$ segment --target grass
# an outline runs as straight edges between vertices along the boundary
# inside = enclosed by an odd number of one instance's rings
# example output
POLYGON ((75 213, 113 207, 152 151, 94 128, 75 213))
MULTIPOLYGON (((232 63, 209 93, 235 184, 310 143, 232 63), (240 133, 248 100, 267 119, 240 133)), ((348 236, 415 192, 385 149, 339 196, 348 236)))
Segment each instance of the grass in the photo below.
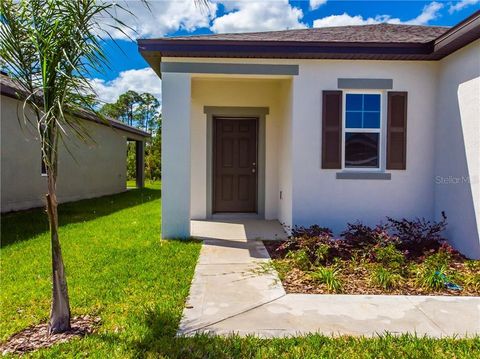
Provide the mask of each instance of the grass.
POLYGON ((136 180, 127 180, 126 185, 127 188, 136 188, 136 180))
MULTIPOLYGON (((263 340, 258 338, 218 337, 204 335, 191 338, 176 338, 175 334, 198 256, 200 244, 193 241, 160 241, 160 188, 158 184, 149 184, 148 188, 131 190, 122 194, 62 205, 60 209, 60 237, 62 242, 73 315, 88 314, 100 315, 102 322, 97 332, 81 340, 76 340, 30 354, 34 357, 48 358, 67 357, 120 358, 166 357, 171 358, 269 358, 273 357, 296 358, 314 357, 335 358, 380 358, 403 357, 441 358, 470 358, 480 355, 480 339, 432 339, 409 336, 394 337, 388 335, 372 339, 347 337, 335 339, 319 335, 311 335, 301 338, 263 340)), ((12 334, 24 328, 47 320, 50 300, 50 255, 47 220, 41 209, 1 215, 2 250, 1 255, 0 340, 4 341, 12 334)))
MULTIPOLYGON (((142 190, 131 190, 122 194, 67 204, 60 206, 60 235, 66 268, 73 315, 86 314, 97 314, 103 319, 99 333, 82 341, 61 346, 47 352, 58 354, 65 350, 72 353, 78 351, 125 354, 133 353, 155 337, 165 335, 174 336, 199 252, 200 244, 192 241, 160 241, 160 186, 157 184, 142 190)), ((0 331, 0 340, 5 340, 12 334, 30 325, 47 320, 50 302, 50 252, 47 220, 41 209, 3 215, 1 220, 2 245, 0 331)))

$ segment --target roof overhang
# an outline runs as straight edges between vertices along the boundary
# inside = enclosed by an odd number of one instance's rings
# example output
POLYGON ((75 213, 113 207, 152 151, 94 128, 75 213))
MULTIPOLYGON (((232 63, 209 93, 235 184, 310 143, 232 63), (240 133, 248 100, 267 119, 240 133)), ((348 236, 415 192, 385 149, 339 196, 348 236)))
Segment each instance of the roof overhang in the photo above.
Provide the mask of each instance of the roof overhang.
POLYGON ((141 39, 137 41, 139 50, 142 55, 156 73, 160 75, 160 63, 162 57, 188 57, 221 58, 269 58, 292 59, 345 59, 384 60, 430 60, 433 44, 406 43, 349 43, 327 42, 289 42, 237 41, 177 40, 173 39, 141 39))
MULTIPOLYGON (((89 121, 95 122, 99 124, 104 125, 127 132, 135 137, 134 139, 151 137, 150 133, 146 132, 132 126, 127 125, 121 122, 114 119, 108 118, 102 118, 94 113, 86 110, 71 112, 68 115, 73 116, 89 121)), ((26 97, 21 91, 9 85, 5 84, 1 84, 0 89, 0 94, 17 100, 21 100, 26 97)))
POLYGON ((293 41, 246 41, 224 40, 162 38, 158 39, 141 39, 137 40, 139 52, 160 77, 160 64, 162 57, 244 58, 270 58, 293 59, 349 59, 372 60, 423 60, 427 61, 438 60, 480 38, 480 10, 450 29, 433 41, 422 43, 362 42, 315 42, 293 41))
POLYGON ((480 11, 478 11, 471 16, 467 18, 460 23, 453 27, 434 41, 433 51, 438 60, 452 53, 474 41, 480 38, 480 11))

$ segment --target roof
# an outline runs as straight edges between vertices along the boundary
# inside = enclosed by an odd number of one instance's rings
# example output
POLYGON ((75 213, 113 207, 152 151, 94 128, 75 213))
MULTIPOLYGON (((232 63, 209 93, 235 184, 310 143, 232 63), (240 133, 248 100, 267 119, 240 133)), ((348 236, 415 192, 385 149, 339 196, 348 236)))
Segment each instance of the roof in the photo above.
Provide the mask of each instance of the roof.
MULTIPOLYGON (((99 116, 92 112, 87 110, 81 110, 71 114, 85 120, 92 121, 103 125, 110 126, 114 128, 119 129, 132 134, 143 137, 151 137, 150 133, 141 130, 135 127, 127 125, 122 122, 112 118, 107 118, 101 119, 99 116)), ((0 75, 0 91, 1 95, 2 95, 16 99, 21 99, 24 92, 22 88, 10 77, 6 74, 2 72, 0 75)))
POLYGON ((480 11, 477 11, 454 27, 425 26, 397 24, 380 24, 291 30, 262 32, 200 35, 137 40, 139 51, 155 71, 159 73, 159 64, 162 57, 212 57, 235 58, 284 58, 307 59, 361 59, 384 60, 438 60, 480 38, 480 11))
POLYGON ((262 32, 240 33, 213 34, 207 35, 183 36, 168 38, 164 39, 185 40, 233 41, 257 41, 288 42, 292 41, 297 42, 351 42, 374 43, 378 42, 383 43, 426 43, 435 39, 447 31, 450 27, 407 25, 399 25, 382 23, 377 24, 354 26, 346 26, 289 30, 262 32))

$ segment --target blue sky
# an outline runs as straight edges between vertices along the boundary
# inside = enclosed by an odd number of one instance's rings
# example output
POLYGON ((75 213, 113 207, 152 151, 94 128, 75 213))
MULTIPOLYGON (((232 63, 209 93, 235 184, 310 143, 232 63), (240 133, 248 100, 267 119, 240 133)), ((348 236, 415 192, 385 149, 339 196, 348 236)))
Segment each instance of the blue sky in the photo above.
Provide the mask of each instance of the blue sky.
MULTIPOLYGON (((150 0, 151 11, 147 10, 140 2, 131 0, 122 2, 136 17, 119 12, 120 19, 136 31, 128 31, 131 38, 151 38, 180 35, 254 31, 261 31, 332 26, 357 25, 383 22, 428 25, 453 26, 480 8, 480 0, 434 1, 395 1, 325 0, 211 0, 210 10, 196 8, 193 0, 150 0)), ((104 73, 94 75, 92 82, 102 100, 108 102, 114 101, 118 95, 130 89, 140 92, 150 92, 160 97, 160 81, 139 54, 135 41, 130 40, 120 33, 110 31, 116 42, 106 40, 104 49, 110 61, 110 69, 104 73)))

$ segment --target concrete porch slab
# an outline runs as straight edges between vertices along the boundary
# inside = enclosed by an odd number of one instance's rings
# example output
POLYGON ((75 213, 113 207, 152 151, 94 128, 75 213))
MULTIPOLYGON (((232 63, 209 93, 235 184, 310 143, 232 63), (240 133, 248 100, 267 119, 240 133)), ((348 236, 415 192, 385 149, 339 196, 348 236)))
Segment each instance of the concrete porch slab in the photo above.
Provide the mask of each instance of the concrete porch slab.
POLYGON ((373 336, 387 332, 394 334, 409 333, 434 337, 455 336, 462 337, 480 334, 480 297, 396 296, 332 295, 286 294, 276 273, 264 269, 270 258, 263 244, 258 238, 267 239, 282 238, 282 227, 277 221, 239 220, 226 222, 192 221, 192 234, 204 240, 189 296, 178 331, 178 335, 190 335, 203 332, 224 335, 235 333, 242 335, 256 335, 262 337, 276 337, 293 336, 316 332, 328 335, 344 335, 373 336))
POLYGON ((196 238, 203 239, 215 239, 226 240, 243 241, 260 239, 267 240, 286 239, 287 235, 282 226, 277 220, 238 219, 227 219, 223 220, 215 220, 211 221, 205 220, 191 220, 191 235, 196 238))

